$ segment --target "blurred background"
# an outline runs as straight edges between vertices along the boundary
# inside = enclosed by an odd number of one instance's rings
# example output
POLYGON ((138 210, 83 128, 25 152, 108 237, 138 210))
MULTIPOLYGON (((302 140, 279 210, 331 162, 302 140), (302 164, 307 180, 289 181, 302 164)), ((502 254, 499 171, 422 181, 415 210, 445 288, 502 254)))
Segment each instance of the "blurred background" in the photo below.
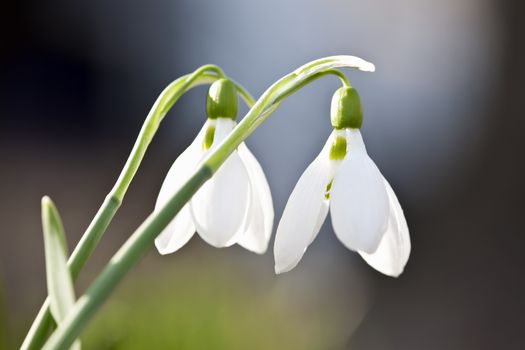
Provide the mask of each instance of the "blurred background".
MULTIPOLYGON (((404 274, 396 280, 379 274, 335 239, 329 220, 296 269, 275 277, 271 247, 263 257, 238 248, 214 249, 195 236, 179 253, 161 257, 153 248, 130 273, 81 337, 88 349, 524 349, 525 309, 523 202, 525 191, 523 94, 524 68, 524 2, 487 0, 317 1, 132 1, 85 2, 21 0, 3 3, 0 15, 0 289, 0 348, 18 348, 46 294, 43 249, 39 207, 41 195, 50 194, 60 210, 72 249, 118 176, 145 116, 161 90, 171 81, 205 63, 216 63, 257 97, 280 76, 313 59, 334 54, 353 54, 374 62, 378 70, 372 74, 346 71, 361 95, 364 109, 364 135, 368 151, 393 186, 405 210, 411 232, 413 251, 404 274)), ((246 141, 264 168, 274 196, 276 223, 299 176, 320 149, 330 132, 329 103, 338 81, 328 78, 315 82, 291 97, 246 141)), ((83 291, 126 238, 152 210, 160 185, 173 160, 191 141, 205 120, 204 107, 206 88, 200 87, 185 95, 166 117, 122 206, 77 283, 77 294, 83 291)))

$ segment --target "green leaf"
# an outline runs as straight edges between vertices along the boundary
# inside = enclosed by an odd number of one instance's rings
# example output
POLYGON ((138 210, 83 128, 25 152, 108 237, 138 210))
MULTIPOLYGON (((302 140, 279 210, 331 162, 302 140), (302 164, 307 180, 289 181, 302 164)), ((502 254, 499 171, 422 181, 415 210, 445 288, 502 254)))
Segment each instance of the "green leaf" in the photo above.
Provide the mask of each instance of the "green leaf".
MULTIPOLYGON (((67 264, 68 251, 63 226, 57 210, 54 204, 49 197, 45 196, 42 199, 42 220, 44 240, 46 269, 47 283, 48 292, 50 300, 50 312, 58 325, 64 320, 75 304, 75 297, 72 279, 67 264)), ((72 349, 80 349, 80 343, 77 341, 72 347, 72 349)))

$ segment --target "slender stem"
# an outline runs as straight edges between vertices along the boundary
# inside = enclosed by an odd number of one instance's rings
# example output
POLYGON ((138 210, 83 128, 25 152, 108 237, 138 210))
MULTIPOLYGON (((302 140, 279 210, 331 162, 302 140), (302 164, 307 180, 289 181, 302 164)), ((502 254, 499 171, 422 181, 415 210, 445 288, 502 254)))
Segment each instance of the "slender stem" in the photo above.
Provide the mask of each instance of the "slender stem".
POLYGON ((349 87, 350 83, 344 74, 337 70, 333 69, 330 69, 325 71, 314 74, 306 78, 297 85, 292 87, 287 90, 282 92, 276 99, 274 103, 278 103, 289 96, 315 80, 316 80, 326 75, 335 75, 340 79, 341 83, 344 87, 349 87))
POLYGON ((196 171, 160 210, 153 212, 148 217, 116 253, 100 274, 77 302, 71 312, 50 337, 44 348, 48 350, 55 349, 67 349, 127 272, 137 261, 142 254, 152 245, 155 238, 167 225, 192 196, 218 169, 238 145, 252 133, 254 129, 274 111, 279 104, 279 95, 296 91, 295 87, 302 86, 314 80, 313 77, 336 67, 347 67, 370 71, 371 63, 361 60, 356 63, 355 57, 347 56, 337 56, 330 58, 323 59, 319 65, 309 65, 306 70, 302 70, 290 73, 271 86, 257 101, 244 118, 223 142, 203 160, 200 167, 196 171))
POLYGON ((248 91, 244 89, 241 85, 234 81, 235 80, 230 79, 234 84, 236 87, 238 93, 245 102, 250 109, 255 103, 255 100, 248 91))
POLYGON ((113 188, 110 195, 121 201, 142 160, 142 159, 162 120, 168 111, 183 93, 195 86, 213 82, 218 76, 205 73, 211 66, 207 65, 200 68, 190 75, 178 79, 169 85, 158 98, 147 117, 145 121, 142 129, 121 174, 113 188))
MULTIPOLYGON (((183 93, 196 86, 212 82, 225 75, 219 67, 212 65, 204 65, 191 74, 185 75, 171 83, 161 94, 153 106, 145 120, 136 142, 124 167, 118 179, 80 240, 68 261, 68 266, 73 279, 76 278, 99 241, 117 211, 132 180, 157 129, 164 116, 183 93)), ((42 346, 50 328, 55 324, 49 311, 49 298, 46 298, 23 342, 21 349, 26 350, 38 349, 42 346)), ((253 105, 254 100, 248 92, 238 84, 236 84, 239 93, 249 106, 253 105)))
POLYGON ((94 283, 88 288, 83 296, 79 298, 73 310, 64 321, 63 325, 67 325, 67 328, 60 325, 44 347, 44 349, 67 349, 77 336, 88 321, 130 268, 139 258, 149 247, 158 234, 172 219, 176 214, 202 185, 212 176, 211 170, 205 166, 201 166, 195 173, 169 201, 162 209, 150 215, 139 227, 113 257, 94 283))

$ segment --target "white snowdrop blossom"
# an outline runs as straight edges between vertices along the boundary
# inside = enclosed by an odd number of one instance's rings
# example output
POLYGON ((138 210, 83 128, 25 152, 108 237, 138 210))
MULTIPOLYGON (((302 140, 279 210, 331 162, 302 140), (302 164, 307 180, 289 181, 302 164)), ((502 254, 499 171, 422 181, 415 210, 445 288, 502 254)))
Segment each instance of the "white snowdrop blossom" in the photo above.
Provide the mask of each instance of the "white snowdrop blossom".
MULTIPOLYGON (((228 158, 219 169, 197 192, 192 198, 179 212, 156 239, 155 244, 160 254, 167 254, 175 252, 188 242, 196 231, 204 241, 216 247, 227 247, 236 243, 251 251, 261 254, 265 252, 271 235, 274 215, 271 193, 261 166, 243 142, 228 158)), ((157 210, 177 192, 194 171, 201 160, 206 154, 214 149, 229 135, 236 123, 231 118, 217 118, 208 120, 193 142, 175 161, 168 173, 161 188, 156 205, 157 210), (211 141, 211 148, 206 144, 211 141)))
POLYGON ((289 198, 278 227, 274 247, 276 273, 287 272, 296 266, 318 233, 330 209, 333 228, 338 239, 349 249, 358 252, 369 265, 384 274, 395 277, 401 274, 409 257, 411 246, 408 228, 402 209, 391 187, 367 153, 360 131, 356 128, 346 128, 333 131, 321 152, 303 173, 289 198), (332 153, 340 145, 344 147, 339 157, 333 157, 332 153))

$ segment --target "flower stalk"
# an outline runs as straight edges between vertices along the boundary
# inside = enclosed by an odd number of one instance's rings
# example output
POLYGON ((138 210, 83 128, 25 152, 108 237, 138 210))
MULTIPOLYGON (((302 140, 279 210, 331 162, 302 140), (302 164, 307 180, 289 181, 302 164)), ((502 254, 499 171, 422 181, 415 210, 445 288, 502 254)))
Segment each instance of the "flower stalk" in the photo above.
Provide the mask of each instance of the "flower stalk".
MULTIPOLYGON (((194 87, 205 84, 211 84, 216 80, 224 77, 224 74, 220 68, 214 65, 204 65, 192 73, 180 77, 165 88, 152 107, 144 122, 136 141, 121 173, 112 189, 107 196, 68 260, 68 266, 72 279, 75 280, 96 246, 118 210, 130 184, 133 179, 149 145, 155 134, 161 122, 169 110, 183 94, 194 87)), ((49 331, 54 325, 49 308, 49 298, 46 298, 33 323, 22 345, 20 350, 31 350, 41 348, 49 331)), ((255 102, 248 92, 238 84, 235 84, 237 91, 250 107, 255 102)))
MULTIPOLYGON (((310 62, 282 78, 267 89, 229 136, 215 149, 207 155, 195 172, 184 184, 160 209, 149 215, 112 258, 104 269, 74 306, 72 310, 51 336, 43 349, 66 349, 71 345, 94 314, 129 270, 153 243, 158 234, 167 226, 170 221, 198 190, 219 168, 228 157, 278 106, 282 100, 307 84, 327 74, 334 74, 342 79, 343 85, 348 86, 346 79, 335 68, 347 67, 364 71, 374 71, 373 64, 353 56, 334 56, 310 62)), ((121 200, 135 172, 147 146, 158 126, 156 122, 143 129, 121 176, 112 193, 117 199, 121 200)), ((152 110, 155 110, 153 120, 159 120, 166 114, 163 105, 166 101, 161 97, 152 110)), ((192 83, 185 80, 179 84, 188 88, 192 83)), ((182 94, 173 93, 174 101, 182 94)), ((202 77, 207 76, 202 72, 202 77)))

